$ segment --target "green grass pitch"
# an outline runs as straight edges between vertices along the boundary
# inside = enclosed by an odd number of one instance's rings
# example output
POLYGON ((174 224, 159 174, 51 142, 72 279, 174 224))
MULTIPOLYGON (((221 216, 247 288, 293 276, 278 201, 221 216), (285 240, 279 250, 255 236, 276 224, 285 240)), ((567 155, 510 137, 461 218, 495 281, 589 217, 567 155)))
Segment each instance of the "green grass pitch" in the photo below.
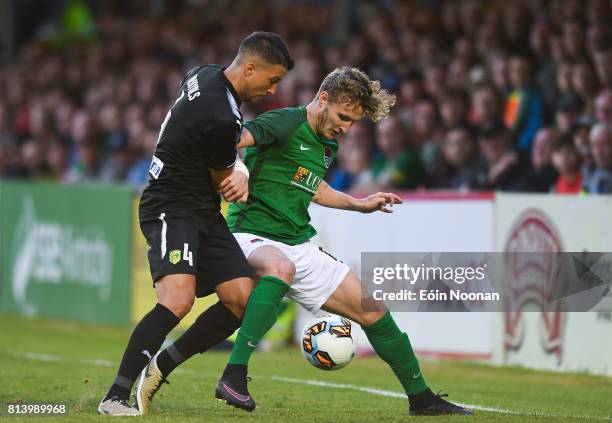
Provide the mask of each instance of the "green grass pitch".
MULTIPOLYGON (((312 367, 303 359, 297 347, 278 352, 255 354, 250 369, 251 378, 250 389, 257 402, 257 409, 251 414, 227 406, 213 398, 214 386, 224 366, 228 352, 212 352, 194 357, 170 376, 171 384, 164 386, 155 399, 151 414, 140 418, 150 422, 326 422, 473 421, 543 422, 548 421, 612 421, 612 378, 575 374, 565 374, 455 362, 424 362, 421 367, 432 389, 448 392, 452 401, 492 408, 496 411, 476 411, 476 416, 461 416, 450 418, 408 418, 407 401, 397 395, 402 389, 386 365, 376 357, 358 357, 348 367, 337 372, 323 372, 312 367)), ((113 418, 96 414, 97 405, 113 378, 130 330, 0 315, 0 403, 11 401, 38 402, 66 402, 69 408, 68 416, 53 418, 0 417, 6 423, 22 421, 49 421, 72 422, 107 421, 113 418)))

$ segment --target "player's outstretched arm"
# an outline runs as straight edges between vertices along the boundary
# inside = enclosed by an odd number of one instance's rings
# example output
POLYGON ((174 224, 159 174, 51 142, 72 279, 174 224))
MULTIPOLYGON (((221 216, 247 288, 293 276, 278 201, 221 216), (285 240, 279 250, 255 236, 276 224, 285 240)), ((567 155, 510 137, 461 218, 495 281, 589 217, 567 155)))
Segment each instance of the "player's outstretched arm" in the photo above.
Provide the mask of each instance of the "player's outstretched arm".
POLYGON ((242 132, 241 133, 240 140, 236 147, 239 148, 244 148, 255 145, 255 140, 253 136, 250 131, 246 128, 243 128, 242 132))
POLYGON ((323 180, 319 185, 315 194, 312 199, 313 202, 326 207, 356 211, 364 213, 371 213, 375 211, 380 211, 388 213, 392 212, 392 205, 402 203, 401 199, 395 194, 391 193, 378 192, 362 199, 357 199, 349 195, 336 190, 331 187, 323 180))

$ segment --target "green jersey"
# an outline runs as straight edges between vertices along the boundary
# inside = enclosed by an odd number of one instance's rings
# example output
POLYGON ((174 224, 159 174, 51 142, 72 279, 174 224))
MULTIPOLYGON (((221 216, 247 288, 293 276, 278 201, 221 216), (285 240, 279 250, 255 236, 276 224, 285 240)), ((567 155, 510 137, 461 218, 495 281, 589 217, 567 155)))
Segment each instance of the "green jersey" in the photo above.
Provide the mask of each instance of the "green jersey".
POLYGON ((306 107, 274 110, 263 114, 244 125, 254 137, 256 145, 247 149, 244 161, 250 173, 249 186, 249 197, 247 203, 233 203, 228 207, 227 222, 231 231, 251 233, 291 245, 302 243, 315 235, 317 231, 311 226, 308 210, 311 200, 336 154, 338 147, 337 141, 324 139, 317 136, 307 121, 306 107))

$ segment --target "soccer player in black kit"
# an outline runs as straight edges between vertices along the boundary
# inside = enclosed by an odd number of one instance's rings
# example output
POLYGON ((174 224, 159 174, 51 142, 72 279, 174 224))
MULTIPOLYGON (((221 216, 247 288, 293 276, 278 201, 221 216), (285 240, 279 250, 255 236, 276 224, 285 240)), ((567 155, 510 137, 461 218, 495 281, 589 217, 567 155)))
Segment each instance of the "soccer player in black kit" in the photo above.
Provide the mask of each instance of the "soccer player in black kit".
POLYGON ((225 69, 217 65, 206 65, 190 70, 181 84, 179 95, 162 123, 157 145, 149 171, 149 182, 142 195, 139 210, 140 226, 149 246, 148 257, 158 303, 136 326, 130 338, 113 385, 98 406, 99 413, 119 416, 145 414, 151 401, 146 392, 156 393, 156 386, 139 386, 136 405, 129 404, 130 393, 138 374, 145 369, 148 377, 141 377, 149 384, 158 386, 165 381, 164 369, 208 349, 231 335, 240 325, 242 314, 254 285, 248 263, 220 212, 220 190, 227 201, 245 200, 247 182, 234 167, 237 155, 236 147, 242 128, 241 102, 256 101, 274 92, 278 83, 293 66, 293 61, 283 40, 274 33, 256 32, 244 39, 232 64, 225 69), (196 297, 206 296, 215 291, 220 300, 199 316, 194 323, 170 348, 156 355, 166 336, 190 310, 196 297))

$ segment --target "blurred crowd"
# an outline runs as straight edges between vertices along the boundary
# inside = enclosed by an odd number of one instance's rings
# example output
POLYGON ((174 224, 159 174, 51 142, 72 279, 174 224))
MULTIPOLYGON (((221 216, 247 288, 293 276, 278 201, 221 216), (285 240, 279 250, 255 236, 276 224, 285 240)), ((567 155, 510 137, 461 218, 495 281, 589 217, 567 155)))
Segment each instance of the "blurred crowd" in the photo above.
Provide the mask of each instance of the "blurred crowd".
POLYGON ((242 106, 247 119, 272 108, 306 104, 312 100, 324 75, 340 65, 358 66, 398 96, 392 115, 375 125, 367 119, 356 123, 340 140, 339 156, 328 178, 334 188, 361 193, 382 189, 408 190, 419 189, 465 191, 487 190, 571 193, 612 193, 612 25, 611 0, 448 1, 355 1, 348 2, 314 1, 223 1, 157 2, 136 11, 118 7, 119 0, 88 8, 92 22, 79 34, 57 40, 47 32, 19 45, 15 63, 0 70, 0 177, 52 180, 67 183, 88 181, 131 184, 136 190, 144 187, 159 128, 187 69, 203 63, 229 64, 242 38, 257 29, 276 31, 285 38, 297 63, 282 82, 275 95, 258 104, 242 106))

